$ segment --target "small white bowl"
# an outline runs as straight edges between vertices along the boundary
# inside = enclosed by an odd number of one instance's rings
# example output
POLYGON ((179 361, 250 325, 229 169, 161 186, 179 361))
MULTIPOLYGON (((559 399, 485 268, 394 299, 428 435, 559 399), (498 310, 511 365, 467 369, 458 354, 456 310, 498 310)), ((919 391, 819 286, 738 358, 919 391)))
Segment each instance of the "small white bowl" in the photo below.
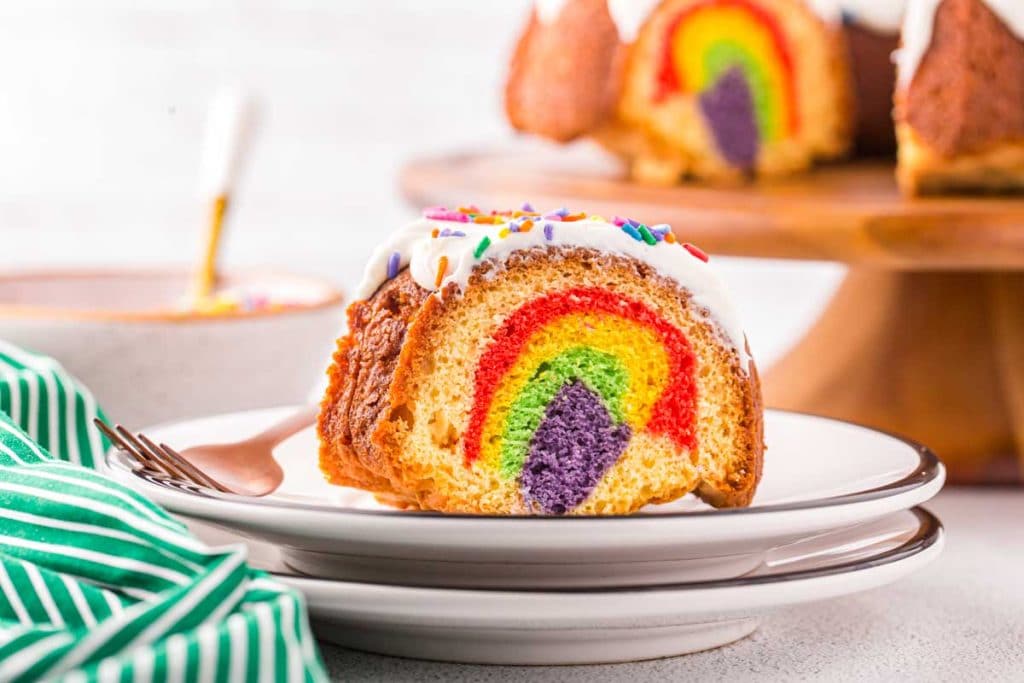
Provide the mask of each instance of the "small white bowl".
POLYGON ((218 284, 222 290, 258 292, 287 305, 278 309, 235 310, 203 314, 181 309, 180 303, 189 287, 190 274, 183 270, 116 270, 25 272, 0 276, 0 339, 56 358, 69 372, 89 387, 110 419, 135 428, 173 420, 246 409, 308 402, 321 381, 344 319, 341 292, 322 280, 256 269, 224 276, 218 284))

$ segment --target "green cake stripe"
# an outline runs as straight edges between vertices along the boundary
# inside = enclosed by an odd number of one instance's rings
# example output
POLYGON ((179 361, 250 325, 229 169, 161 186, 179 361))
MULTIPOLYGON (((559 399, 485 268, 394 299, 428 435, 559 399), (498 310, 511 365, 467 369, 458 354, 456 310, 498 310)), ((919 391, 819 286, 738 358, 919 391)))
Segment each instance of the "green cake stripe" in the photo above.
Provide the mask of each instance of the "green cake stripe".
POLYGON ((629 378, 627 369, 614 355, 586 346, 569 348, 557 356, 540 364, 532 378, 510 407, 502 437, 500 471, 503 477, 510 479, 518 476, 526 460, 533 435, 543 419, 548 405, 564 385, 574 380, 579 380, 600 397, 616 423, 623 422, 622 399, 628 388, 629 378))
POLYGON ((710 85, 715 83, 729 69, 740 66, 749 87, 753 101, 758 130, 762 140, 769 141, 779 139, 781 130, 778 111, 771 103, 773 98, 782 94, 772 92, 771 84, 761 63, 749 51, 746 46, 733 41, 723 40, 711 45, 704 56, 705 82, 710 85))

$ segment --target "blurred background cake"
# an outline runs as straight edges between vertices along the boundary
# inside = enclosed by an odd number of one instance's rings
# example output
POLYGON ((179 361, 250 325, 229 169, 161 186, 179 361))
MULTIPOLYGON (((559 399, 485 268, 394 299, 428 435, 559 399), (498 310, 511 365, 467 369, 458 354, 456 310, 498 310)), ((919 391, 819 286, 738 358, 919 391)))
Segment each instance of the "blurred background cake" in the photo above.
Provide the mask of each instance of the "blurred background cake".
POLYGON ((838 23, 826 22, 799 0, 670 0, 663 2, 605 2, 601 0, 568 0, 539 3, 512 60, 507 92, 508 115, 514 126, 564 140, 586 133, 631 162, 632 175, 646 181, 672 182, 682 177, 721 179, 755 173, 769 177, 807 168, 814 160, 840 157, 849 148, 851 124, 849 69, 838 23))
POLYGON ((808 168, 812 163, 844 157, 852 150, 860 154, 890 154, 899 131, 899 182, 909 195, 961 190, 997 191, 1021 188, 1024 157, 1018 144, 1024 137, 1024 43, 1024 4, 1013 0, 909 0, 795 0, 538 0, 513 56, 505 92, 508 117, 515 128, 563 142, 587 135, 628 161, 632 176, 643 181, 669 184, 688 177, 716 181, 743 176, 778 177, 808 168), (890 56, 894 54, 900 70, 898 86, 890 56), (897 104, 895 128, 892 115, 894 95, 897 104))

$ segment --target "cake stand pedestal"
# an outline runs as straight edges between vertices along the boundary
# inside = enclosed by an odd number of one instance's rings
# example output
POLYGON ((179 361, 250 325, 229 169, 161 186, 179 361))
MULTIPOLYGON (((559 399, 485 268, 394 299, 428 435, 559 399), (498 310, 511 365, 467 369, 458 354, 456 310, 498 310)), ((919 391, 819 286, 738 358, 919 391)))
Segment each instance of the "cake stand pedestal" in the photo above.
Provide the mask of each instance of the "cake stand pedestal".
POLYGON ((618 169, 599 158, 526 147, 416 160, 405 167, 400 181, 405 196, 416 205, 477 203, 486 206, 517 206, 526 197, 539 206, 569 206, 608 216, 617 213, 672 224, 681 237, 715 253, 739 256, 843 261, 850 271, 820 319, 800 342, 762 376, 768 406, 833 416, 909 436, 930 445, 948 465, 953 482, 1018 482, 1024 479, 1024 200, 985 198, 905 199, 897 192, 890 165, 876 161, 829 166, 797 178, 732 187, 682 186, 657 188, 624 181, 618 169))

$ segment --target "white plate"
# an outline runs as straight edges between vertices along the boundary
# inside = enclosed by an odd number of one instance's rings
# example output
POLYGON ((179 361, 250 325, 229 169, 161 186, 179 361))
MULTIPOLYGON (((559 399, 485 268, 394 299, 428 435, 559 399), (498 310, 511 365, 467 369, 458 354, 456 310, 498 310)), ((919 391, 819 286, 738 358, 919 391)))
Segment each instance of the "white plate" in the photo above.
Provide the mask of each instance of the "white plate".
MULTIPOLYGON (((942 486, 945 471, 932 453, 918 444, 840 421, 779 411, 765 412, 768 448, 763 480, 751 508, 714 511, 691 497, 629 516, 597 517, 494 517, 398 511, 381 506, 366 492, 327 485, 317 471, 315 434, 310 429, 285 442, 275 453, 287 475, 276 494, 258 500, 177 486, 133 469, 125 456, 113 452, 107 461, 114 475, 178 514, 200 519, 283 547, 288 564, 310 575, 409 584, 508 588, 531 587, 652 585, 738 576, 758 566, 768 549, 806 537, 867 522, 929 500, 942 486)), ((224 415, 145 430, 154 438, 179 447, 245 438, 293 409, 289 408, 224 415)))
POLYGON ((629 661, 678 655, 721 646, 746 636, 757 627, 759 616, 778 608, 852 594, 891 583, 931 562, 941 551, 945 538, 939 521, 928 512, 918 509, 896 513, 891 524, 909 528, 902 541, 867 553, 863 548, 836 549, 822 558, 812 559, 782 555, 778 564, 765 565, 748 576, 712 582, 654 588, 573 591, 496 591, 403 587, 302 578, 290 573, 278 576, 306 595, 317 636, 341 645, 390 655, 447 661, 518 665, 587 664, 629 661))

